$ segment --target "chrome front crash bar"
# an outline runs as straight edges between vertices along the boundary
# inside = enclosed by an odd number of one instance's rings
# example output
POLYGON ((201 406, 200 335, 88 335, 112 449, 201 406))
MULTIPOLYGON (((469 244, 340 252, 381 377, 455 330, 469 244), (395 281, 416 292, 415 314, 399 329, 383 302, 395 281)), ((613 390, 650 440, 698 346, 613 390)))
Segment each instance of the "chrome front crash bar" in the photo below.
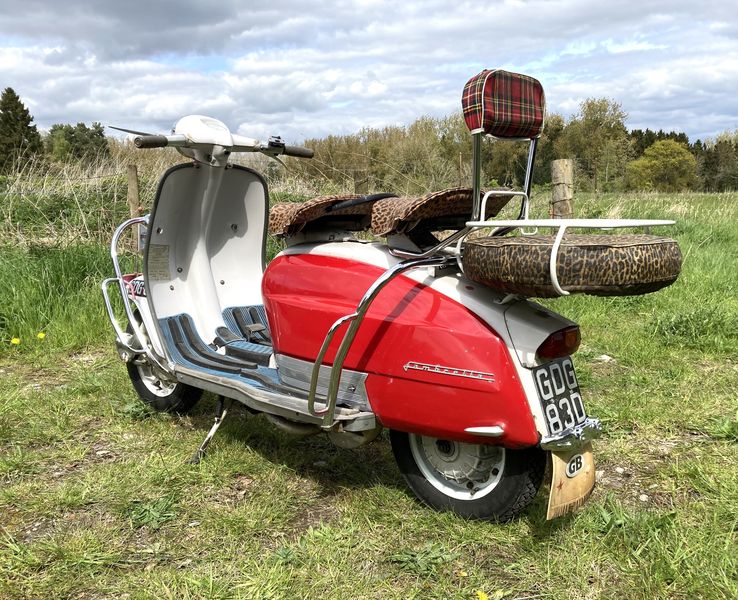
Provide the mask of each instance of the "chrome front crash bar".
POLYGON ((143 353, 151 363, 164 371, 169 372, 160 357, 156 355, 146 342, 146 337, 140 323, 136 318, 129 299, 128 291, 119 262, 118 244, 121 237, 126 230, 136 224, 148 225, 148 216, 130 218, 123 222, 115 231, 111 241, 110 254, 114 269, 115 277, 105 279, 100 286, 102 292, 108 317, 117 337, 116 342, 120 350, 127 353, 132 357, 143 353), (133 330, 133 337, 138 347, 134 347, 131 343, 131 337, 123 331, 114 313, 108 288, 112 283, 117 283, 119 292, 121 296, 126 316, 133 330))
POLYGON ((366 313, 373 301, 384 287, 397 276, 408 270, 425 267, 440 266, 454 259, 450 257, 436 257, 429 258, 418 258, 406 260, 395 265, 382 274, 365 293, 359 303, 355 312, 340 318, 330 327, 313 366, 308 399, 308 409, 311 415, 323 416, 323 429, 329 428, 333 425, 333 421, 342 371, 344 362, 366 313), (330 372, 329 386, 325 402, 325 409, 315 409, 318 378, 324 358, 336 332, 344 323, 351 323, 336 353, 330 372))
POLYGON ((118 282, 118 278, 112 277, 104 280, 101 285, 101 289, 103 296, 107 314, 110 322, 116 334, 116 343, 120 350, 127 353, 130 357, 144 352, 142 345, 140 343, 138 348, 134 348, 130 343, 135 337, 123 331, 114 313, 108 289, 110 285, 118 282))

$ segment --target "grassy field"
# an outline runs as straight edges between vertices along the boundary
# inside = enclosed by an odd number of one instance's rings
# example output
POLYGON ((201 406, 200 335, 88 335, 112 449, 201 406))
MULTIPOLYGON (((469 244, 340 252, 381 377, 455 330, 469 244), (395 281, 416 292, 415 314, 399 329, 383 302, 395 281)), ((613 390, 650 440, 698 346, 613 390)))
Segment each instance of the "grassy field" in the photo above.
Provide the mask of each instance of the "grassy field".
POLYGON ((62 247, 26 243, 0 249, 0 537, 0 598, 468 598, 473 599, 738 598, 738 207, 738 194, 611 196, 578 200, 577 216, 672 217, 685 258, 683 274, 674 286, 653 295, 622 298, 572 297, 546 303, 581 324, 584 342, 574 359, 589 411, 603 419, 606 434, 595 444, 598 484, 592 498, 576 515, 545 522, 546 489, 520 520, 504 525, 468 521, 422 507, 404 486, 385 438, 360 450, 339 450, 321 437, 297 441, 278 432, 262 419, 236 408, 217 436, 205 461, 196 467, 186 463, 210 425, 214 399, 208 396, 186 417, 152 414, 138 401, 113 350, 97 286, 109 269, 104 248, 85 241, 62 247))

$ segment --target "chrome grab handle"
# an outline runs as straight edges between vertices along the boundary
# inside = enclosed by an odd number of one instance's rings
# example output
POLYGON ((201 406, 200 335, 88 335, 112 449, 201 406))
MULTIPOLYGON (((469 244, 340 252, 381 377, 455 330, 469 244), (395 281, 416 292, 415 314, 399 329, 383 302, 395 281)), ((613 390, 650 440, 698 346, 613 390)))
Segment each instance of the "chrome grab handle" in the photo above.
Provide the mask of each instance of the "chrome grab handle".
POLYGON ((340 318, 330 327, 314 363, 312 371, 308 400, 308 411, 314 416, 323 416, 323 428, 330 428, 333 424, 333 419, 337 402, 338 391, 344 362, 366 313, 373 301, 384 287, 399 274, 410 269, 443 265, 453 257, 439 257, 411 259, 398 263, 383 273, 368 289, 360 301, 355 312, 340 318), (315 409, 317 384, 320 368, 329 346, 336 332, 346 322, 351 322, 336 353, 330 372, 329 386, 325 402, 325 409, 315 409))
POLYGON ((392 248, 389 250, 390 254, 398 258, 411 259, 425 259, 436 255, 441 251, 450 246, 455 242, 462 240, 471 230, 470 226, 457 231, 438 243, 437 245, 421 253, 416 253, 392 248))

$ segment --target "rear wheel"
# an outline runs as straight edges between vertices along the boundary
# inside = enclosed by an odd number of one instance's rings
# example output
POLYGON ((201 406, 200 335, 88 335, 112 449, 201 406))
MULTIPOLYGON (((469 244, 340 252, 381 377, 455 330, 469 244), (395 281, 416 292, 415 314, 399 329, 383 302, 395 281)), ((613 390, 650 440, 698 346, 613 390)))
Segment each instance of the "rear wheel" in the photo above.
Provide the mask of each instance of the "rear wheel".
POLYGON ((390 436, 393 452, 400 469, 409 486, 421 501, 433 508, 452 511, 464 517, 500 521, 508 521, 518 516, 533 500, 542 482, 546 461, 545 452, 538 448, 512 450, 497 446, 467 443, 406 433, 392 430, 390 436))
MULTIPOLYGON (((202 395, 202 390, 177 381, 163 374, 148 361, 144 355, 139 355, 131 361, 126 363, 129 377, 140 398, 153 409, 160 412, 184 413, 190 410, 199 400, 202 395)), ((127 328, 127 333, 134 333, 130 323, 127 328)))

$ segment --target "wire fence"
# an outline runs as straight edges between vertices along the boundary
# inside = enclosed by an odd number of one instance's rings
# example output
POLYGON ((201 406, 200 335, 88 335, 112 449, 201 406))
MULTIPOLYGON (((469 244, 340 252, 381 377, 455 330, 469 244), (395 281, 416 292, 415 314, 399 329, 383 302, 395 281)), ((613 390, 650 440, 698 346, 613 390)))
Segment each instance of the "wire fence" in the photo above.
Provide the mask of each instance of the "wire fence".
MULTIPOLYGON (((26 246, 37 244, 65 246, 71 243, 90 242, 107 244, 114 229, 124 220, 134 214, 145 214, 151 208, 161 175, 171 166, 182 162, 181 157, 171 153, 154 160, 137 161, 114 158, 103 163, 51 165, 42 162, 27 164, 8 175, 0 178, 0 245, 18 244, 26 246), (130 164, 135 164, 139 192, 135 205, 130 203, 129 194, 130 164)), ((304 199, 323 193, 334 193, 353 190, 344 189, 332 182, 308 181, 293 171, 272 167, 268 161, 245 161, 265 175, 269 186, 271 202, 304 199)), ((141 153, 132 158, 140 158, 141 153)))

